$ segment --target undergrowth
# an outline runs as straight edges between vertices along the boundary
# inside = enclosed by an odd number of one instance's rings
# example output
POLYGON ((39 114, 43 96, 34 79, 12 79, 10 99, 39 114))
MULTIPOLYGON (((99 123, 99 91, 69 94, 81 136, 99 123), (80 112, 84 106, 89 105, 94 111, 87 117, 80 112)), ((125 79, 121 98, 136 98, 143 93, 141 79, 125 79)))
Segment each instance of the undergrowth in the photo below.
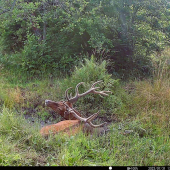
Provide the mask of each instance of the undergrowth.
POLYGON ((97 63, 92 56, 91 60, 86 60, 84 64, 80 64, 71 75, 64 78, 50 78, 27 80, 27 84, 22 81, 27 79, 11 81, 9 77, 2 75, 0 79, 0 163, 1 166, 13 165, 22 166, 40 165, 62 166, 155 166, 166 166, 170 165, 170 140, 169 136, 170 126, 170 103, 170 86, 168 77, 162 76, 158 76, 148 80, 129 82, 123 84, 118 80, 116 80, 106 72, 106 62, 97 63), (96 138, 87 137, 81 132, 75 136, 68 137, 61 134, 51 136, 47 139, 43 138, 39 133, 41 126, 41 121, 50 120, 54 123, 60 122, 61 118, 50 109, 45 107, 44 100, 48 99, 56 101, 65 100, 64 93, 67 88, 74 87, 68 92, 74 94, 74 89, 78 82, 86 82, 78 88, 81 93, 88 90, 93 83, 99 80, 104 80, 97 85, 102 90, 108 90, 112 92, 108 97, 103 97, 95 94, 91 94, 79 99, 75 105, 76 109, 82 113, 85 118, 95 112, 100 111, 98 122, 105 120, 111 123, 109 125, 110 130, 106 135, 96 138), (25 114, 33 118, 37 118, 33 123, 25 119, 25 114), (124 130, 129 130, 133 133, 126 134, 124 130))
MULTIPOLYGON (((103 90, 112 92, 108 97, 104 97, 100 95, 94 94, 90 94, 80 99, 76 102, 75 107, 86 116, 100 110, 100 116, 104 116, 109 119, 113 116, 113 112, 115 112, 123 107, 123 100, 119 95, 124 93, 120 87, 119 80, 113 79, 110 74, 108 74, 106 69, 107 63, 104 61, 100 63, 96 62, 93 55, 90 60, 86 59, 84 64, 80 63, 78 67, 73 71, 72 75, 65 78, 51 78, 47 77, 42 80, 36 78, 32 81, 29 80, 27 83, 22 83, 22 80, 18 80, 20 81, 15 83, 5 74, 6 79, 5 79, 0 86, 0 89, 2 85, 0 100, 1 100, 1 105, 4 104, 8 108, 15 108, 18 112, 22 111, 26 114, 30 114, 34 116, 40 117, 44 120, 50 117, 56 119, 56 115, 53 111, 49 113, 50 109, 45 108, 44 102, 46 98, 47 99, 58 101, 65 100, 65 90, 70 87, 72 87, 69 92, 72 96, 75 95, 75 89, 76 85, 80 82, 84 82, 84 84, 79 87, 79 92, 82 93, 88 90, 94 82, 101 80, 103 81, 95 85, 101 88, 99 90, 103 91, 103 90), (52 113, 54 116, 49 115, 52 113)), ((23 77, 23 82, 25 79, 23 77)))
POLYGON ((121 123, 122 127, 121 126, 122 130, 118 130, 118 124, 110 125, 111 131, 104 136, 97 138, 92 138, 85 136, 81 133, 75 136, 69 137, 61 135, 50 136, 47 140, 39 135, 39 127, 37 123, 32 126, 22 117, 17 115, 17 113, 10 111, 4 107, 0 115, 0 123, 1 121, 0 132, 1 136, 0 137, 1 144, 0 163, 1 166, 12 165, 36 165, 69 166, 93 166, 97 165, 104 166, 133 166, 131 165, 138 166, 154 166, 152 165, 162 166, 169 165, 169 148, 170 150, 169 141, 169 137, 165 135, 161 135, 159 136, 155 134, 151 136, 147 135, 144 137, 140 137, 139 132, 134 130, 134 133, 127 135, 123 135, 123 129, 130 128, 134 127, 135 128, 139 127, 139 123, 135 125, 135 121, 129 122, 125 121, 121 123))

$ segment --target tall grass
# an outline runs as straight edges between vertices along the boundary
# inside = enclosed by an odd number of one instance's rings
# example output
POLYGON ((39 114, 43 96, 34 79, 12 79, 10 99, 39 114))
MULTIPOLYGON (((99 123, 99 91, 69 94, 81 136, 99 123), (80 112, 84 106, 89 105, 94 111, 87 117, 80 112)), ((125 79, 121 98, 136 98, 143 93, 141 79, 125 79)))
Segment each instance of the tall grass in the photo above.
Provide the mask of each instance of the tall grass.
MULTIPOLYGON (((169 140, 170 122, 170 88, 169 79, 164 71, 156 70, 162 74, 157 75, 152 79, 140 81, 136 81, 123 85, 106 72, 106 62, 97 63, 93 57, 86 61, 76 68, 70 77, 52 79, 48 78, 42 80, 36 79, 27 83, 19 83, 10 81, 1 76, 0 83, 0 165, 32 165, 75 166, 93 166, 97 165, 104 166, 166 166, 170 165, 170 138, 169 140), (98 80, 103 80, 103 83, 98 84, 101 90, 109 90, 113 93, 107 97, 103 97, 94 94, 90 94, 83 98, 78 100, 75 106, 85 117, 99 110, 100 116, 112 122, 109 125, 110 131, 104 136, 96 138, 88 137, 81 133, 70 137, 57 134, 46 139, 40 136, 40 122, 36 120, 33 124, 24 119, 23 114, 30 114, 34 117, 38 116, 42 118, 52 117, 51 110, 44 106, 44 100, 49 99, 57 101, 64 99, 64 93, 67 88, 72 86, 73 90, 68 91, 73 95, 76 84, 83 81, 85 84, 80 86, 80 94, 90 88, 91 84, 98 80), (126 134, 124 130, 133 130, 131 134, 126 134)), ((56 116, 53 122, 57 123, 60 119, 56 112, 56 116)))
POLYGON ((152 64, 154 69, 153 70, 153 79, 162 80, 162 79, 166 80, 164 79, 169 79, 170 75, 170 58, 169 60, 170 52, 170 48, 168 47, 160 54, 162 55, 153 55, 152 58, 152 64))

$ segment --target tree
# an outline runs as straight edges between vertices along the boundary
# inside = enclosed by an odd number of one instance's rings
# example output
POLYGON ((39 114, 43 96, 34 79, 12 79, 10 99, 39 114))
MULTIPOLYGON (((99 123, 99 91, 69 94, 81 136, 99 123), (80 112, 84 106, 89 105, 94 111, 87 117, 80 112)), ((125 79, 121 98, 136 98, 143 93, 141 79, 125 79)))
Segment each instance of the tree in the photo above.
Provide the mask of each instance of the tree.
MULTIPOLYGON (((10 8, 5 9, 2 7, 0 7, 1 13, 0 11, 0 15, 1 15, 9 11, 13 10, 14 6, 15 8, 16 0, 14 0, 11 6, 10 7, 10 8)), ((3 3, 4 2, 1 2, 1 6, 3 3)), ((8 1, 7 0, 7 2, 8 2, 8 1)))
POLYGON ((129 71, 137 70, 140 72, 145 72, 148 64, 148 56, 155 51, 161 51, 168 41, 169 35, 169 2, 162 0, 154 0, 150 1, 146 0, 105 0, 101 1, 97 0, 40 0, 16 0, 18 1, 10 0, 2 2, 4 9, 8 9, 7 4, 9 3, 12 10, 9 11, 0 15, 2 23, 0 28, 1 32, 0 38, 1 48, 1 53, 6 54, 12 54, 13 60, 20 64, 22 69, 33 73, 48 69, 52 72, 56 70, 68 73, 73 66, 86 55, 89 54, 89 56, 95 52, 96 57, 101 60, 105 59, 110 61, 111 65, 107 67, 111 73, 116 72, 122 73, 122 75, 129 71))

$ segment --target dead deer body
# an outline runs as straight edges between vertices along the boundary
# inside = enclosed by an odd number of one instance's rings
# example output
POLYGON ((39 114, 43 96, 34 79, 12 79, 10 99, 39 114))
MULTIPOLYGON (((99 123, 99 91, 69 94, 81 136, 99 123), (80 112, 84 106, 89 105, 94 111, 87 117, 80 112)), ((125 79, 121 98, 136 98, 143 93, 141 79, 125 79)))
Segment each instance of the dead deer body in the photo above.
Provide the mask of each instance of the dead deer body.
MULTIPOLYGON (((81 82, 76 85, 75 92, 76 93, 74 97, 73 98, 69 98, 68 95, 68 90, 72 88, 73 87, 68 88, 65 92, 65 96, 67 101, 65 102, 68 106, 72 108, 74 103, 81 97, 82 97, 90 93, 104 95, 104 96, 108 96, 108 94, 106 94, 111 92, 109 91, 97 91, 95 90, 99 88, 100 87, 96 87, 94 86, 100 82, 102 81, 98 81, 94 83, 93 83, 90 89, 85 92, 81 94, 79 94, 78 87, 85 82, 81 82)), ((45 105, 49 107, 62 116, 64 119, 69 120, 75 120, 77 119, 72 113, 68 111, 67 107, 62 103, 65 101, 61 101, 57 102, 49 100, 45 100, 45 105)), ((77 115, 81 116, 81 114, 77 111, 75 109, 75 111, 77 115)))
POLYGON ((107 126, 106 127, 107 122, 101 123, 103 124, 95 125, 91 122, 91 121, 95 119, 98 116, 99 112, 96 113, 87 118, 84 118, 80 116, 76 113, 75 109, 74 109, 70 107, 65 103, 64 104, 67 108, 70 114, 71 113, 76 118, 78 119, 76 120, 65 120, 60 122, 56 124, 46 126, 42 128, 40 132, 42 136, 46 137, 47 136, 50 134, 55 134, 60 132, 70 135, 68 136, 74 135, 80 132, 81 131, 86 134, 88 135, 90 134, 94 134, 98 136, 104 134, 105 134, 106 131, 108 131, 107 126))
POLYGON ((94 83, 93 83, 90 89, 87 91, 79 95, 78 88, 83 82, 77 84, 75 91, 76 93, 74 98, 69 99, 68 95, 68 91, 71 87, 66 90, 65 93, 65 94, 67 101, 54 102, 54 101, 49 100, 45 100, 45 105, 51 108, 58 113, 64 118, 67 119, 56 124, 46 126, 41 129, 40 133, 44 136, 48 136, 50 133, 55 134, 60 132, 68 134, 69 136, 77 134, 80 130, 87 134, 96 134, 98 135, 103 134, 107 131, 106 122, 99 125, 93 125, 91 121, 95 119, 98 116, 99 112, 94 114, 87 118, 85 118, 81 117, 81 114, 73 108, 73 103, 75 103, 78 99, 79 98, 86 95, 90 93, 99 94, 106 96, 108 96, 109 95, 105 93, 110 93, 110 91, 94 91, 100 87, 95 87, 95 85, 102 81, 98 81, 94 83))

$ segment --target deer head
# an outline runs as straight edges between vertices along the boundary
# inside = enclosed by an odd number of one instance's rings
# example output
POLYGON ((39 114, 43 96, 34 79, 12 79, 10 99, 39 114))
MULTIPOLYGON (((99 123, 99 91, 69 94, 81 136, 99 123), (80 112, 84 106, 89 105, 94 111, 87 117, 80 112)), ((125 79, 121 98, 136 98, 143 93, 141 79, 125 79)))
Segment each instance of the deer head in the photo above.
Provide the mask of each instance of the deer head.
POLYGON ((46 136, 48 136, 50 133, 55 134, 59 133, 60 132, 70 135, 74 135, 81 131, 82 129, 83 133, 87 134, 94 134, 99 135, 103 134, 107 131, 107 127, 105 126, 107 123, 108 122, 101 123, 103 124, 95 125, 91 122, 91 121, 95 119, 98 116, 99 112, 96 113, 87 118, 84 118, 77 114, 77 111, 73 108, 68 105, 67 102, 63 102, 63 103, 68 110, 77 120, 65 120, 60 122, 56 124, 50 125, 43 127, 40 131, 41 135, 46 136))
MULTIPOLYGON (((69 113, 67 109, 63 103, 64 101, 55 102, 51 100, 45 100, 45 105, 49 107, 62 116, 64 119, 69 120, 75 120, 76 118, 70 113, 69 113)), ((71 105, 73 104, 69 102, 65 102, 67 103, 69 107, 74 107, 71 105)), ((81 113, 77 112, 78 115, 81 115, 79 114, 81 113)))
MULTIPOLYGON (((79 98, 84 96, 90 93, 103 95, 104 96, 108 96, 108 94, 106 94, 111 92, 109 91, 97 91, 95 90, 99 88, 100 87, 96 87, 94 86, 100 82, 102 81, 98 81, 94 83, 93 83, 90 89, 85 92, 81 94, 79 94, 78 87, 85 82, 81 82, 76 85, 75 92, 75 96, 73 98, 69 98, 68 95, 68 90, 72 88, 73 87, 68 88, 65 92, 65 96, 67 101, 62 101, 56 102, 49 100, 45 100, 45 105, 51 108, 63 117, 64 119, 69 120, 73 120, 77 119, 73 113, 68 110, 68 107, 65 106, 66 103, 71 109, 73 106, 73 105, 79 98), (65 104, 63 103, 65 102, 65 104)), ((81 115, 78 111, 74 110, 78 116, 82 116, 81 115)))

